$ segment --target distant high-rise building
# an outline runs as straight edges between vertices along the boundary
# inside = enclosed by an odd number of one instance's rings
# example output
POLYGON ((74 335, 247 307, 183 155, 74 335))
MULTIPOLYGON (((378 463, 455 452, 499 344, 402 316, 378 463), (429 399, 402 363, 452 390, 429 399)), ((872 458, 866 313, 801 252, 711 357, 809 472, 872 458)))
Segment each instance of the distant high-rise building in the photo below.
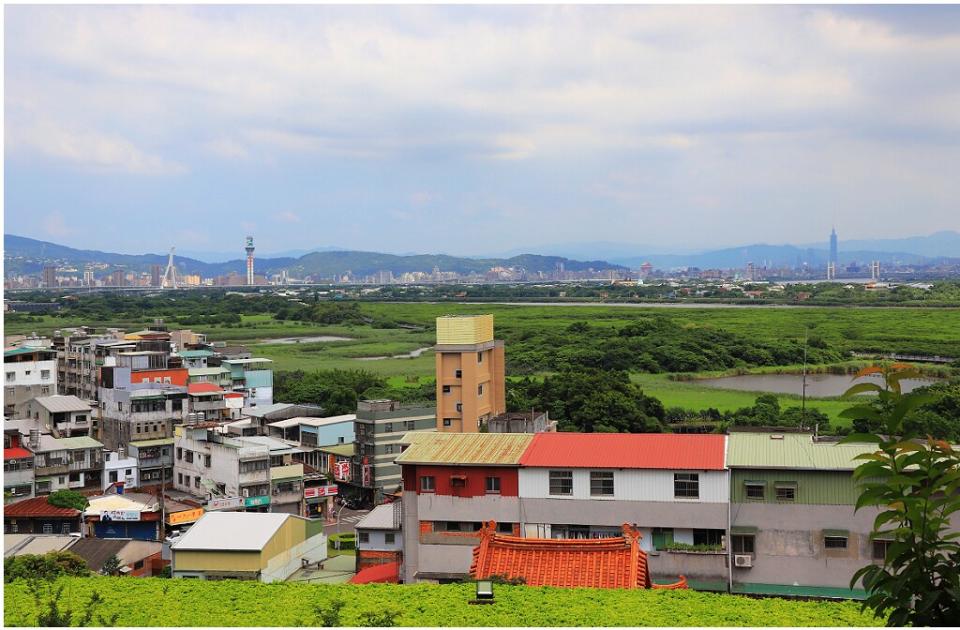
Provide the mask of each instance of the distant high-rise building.
POLYGON ((151 267, 151 286, 159 287, 161 283, 161 265, 157 264, 153 264, 151 267))
POLYGON ((90 269, 86 269, 83 273, 83 285, 87 287, 91 287, 95 285, 94 276, 94 272, 90 269))
POLYGON ((57 269, 56 266, 45 266, 43 269, 43 281, 44 287, 49 288, 53 288, 57 287, 56 273, 57 269))
POLYGON ((121 287, 126 285, 126 276, 124 270, 116 270, 111 274, 112 280, 112 285, 116 287, 121 287))
POLYGON ((252 285, 255 283, 254 270, 254 252, 255 250, 252 236, 247 236, 245 250, 247 255, 246 264, 246 285, 252 285))
POLYGON ((437 341, 435 348, 436 364, 437 430, 445 432, 477 432, 492 418, 505 412, 505 393, 504 346, 502 341, 494 340, 492 315, 438 317, 436 321, 437 341))
POLYGON ((871 266, 871 279, 875 281, 880 280, 880 261, 872 261, 871 266))
POLYGON ((746 278, 751 281, 755 280, 755 267, 753 262, 748 262, 746 266, 746 278))
POLYGON ((827 265, 827 280, 832 280, 836 279, 836 268, 835 263, 829 262, 827 265))
POLYGON ((831 232, 830 239, 830 255, 829 262, 833 264, 835 270, 838 263, 838 241, 836 232, 834 227, 831 232))

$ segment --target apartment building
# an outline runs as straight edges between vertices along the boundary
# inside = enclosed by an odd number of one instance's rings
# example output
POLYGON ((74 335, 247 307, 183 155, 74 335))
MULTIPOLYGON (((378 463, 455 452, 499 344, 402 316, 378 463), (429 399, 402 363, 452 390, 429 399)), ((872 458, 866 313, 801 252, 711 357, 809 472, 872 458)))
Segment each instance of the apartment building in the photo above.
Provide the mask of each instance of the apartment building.
POLYGON ((420 581, 442 582, 463 579, 469 575, 473 549, 478 543, 483 521, 495 520, 500 531, 520 535, 523 523, 519 490, 519 471, 521 458, 534 437, 530 434, 426 433, 409 433, 403 440, 408 446, 395 460, 402 468, 403 487, 402 502, 404 539, 402 576, 405 583, 420 581))
POLYGON ((727 577, 725 548, 728 520, 729 482, 725 464, 726 435, 537 433, 520 459, 519 484, 523 532, 525 537, 575 539, 621 536, 623 523, 633 524, 640 533, 640 546, 648 555, 648 566, 652 576, 672 579, 683 574, 695 585, 723 589, 727 577), (710 546, 715 550, 691 553, 680 546, 710 546))
POLYGON ((173 427, 184 422, 190 413, 187 388, 179 385, 143 381, 135 383, 131 381, 132 369, 127 366, 106 366, 101 369, 99 396, 99 411, 100 437, 110 450, 116 450, 133 442, 173 437, 173 427))
MULTIPOLYGON (((728 464, 731 474, 731 528, 734 588, 753 592, 782 592, 785 587, 797 594, 847 594, 853 574, 871 561, 881 562, 889 542, 871 539, 870 535, 878 510, 873 508, 854 509, 859 493, 851 473, 862 462, 854 457, 877 450, 875 444, 839 444, 834 440, 819 440, 809 433, 768 433, 732 432, 729 436, 728 464)), ((960 529, 960 518, 954 523, 960 529)))
POLYGON ((112 486, 121 484, 126 488, 139 488, 140 484, 139 477, 138 461, 136 457, 127 454, 126 449, 122 448, 115 452, 106 450, 103 458, 104 472, 101 483, 101 490, 105 491, 112 486))
POLYGON ((395 502, 390 504, 383 504, 376 507, 357 523, 355 527, 357 535, 357 561, 356 568, 358 572, 369 567, 384 564, 401 562, 403 549, 402 522, 401 502, 395 502))
POLYGON ((358 402, 354 431, 356 444, 355 454, 347 474, 338 475, 344 496, 368 505, 377 505, 383 502, 385 495, 395 494, 402 484, 401 468, 394 461, 401 451, 403 435, 413 432, 436 432, 436 411, 434 407, 415 404, 404 404, 389 400, 363 400, 358 402))
POLYGON ((493 315, 438 317, 436 321, 437 341, 435 348, 437 400, 436 414, 437 430, 444 432, 478 432, 492 418, 506 412, 504 378, 504 343, 494 339, 493 315))
POLYGON ((56 334, 53 339, 53 346, 57 353, 57 379, 59 393, 77 396, 85 400, 97 400, 99 368, 105 365, 115 365, 119 353, 137 350, 137 342, 117 338, 118 332, 114 331, 101 336, 94 336, 88 328, 66 335, 56 334))
POLYGON ((244 406, 272 405, 273 401, 273 374, 271 366, 272 360, 264 358, 245 358, 243 359, 223 359, 220 365, 229 369, 231 378, 231 389, 235 392, 242 392, 244 396, 244 406))
POLYGON ((171 483, 174 475, 174 437, 147 440, 130 441, 127 450, 131 457, 136 459, 140 487, 145 487, 157 484, 171 483))
POLYGON ((14 414, 19 418, 32 419, 55 435, 68 437, 85 435, 89 436, 94 433, 92 428, 95 424, 93 414, 93 408, 87 403, 72 395, 54 395, 35 398, 20 404, 14 414))
POLYGON ((10 427, 4 426, 4 468, 3 479, 5 502, 23 500, 34 496, 34 453, 24 447, 22 437, 16 427, 10 427))
POLYGON ((100 490, 103 470, 103 444, 89 437, 55 438, 46 434, 40 434, 38 430, 34 430, 27 440, 26 445, 34 454, 35 495, 44 495, 63 489, 83 490, 88 489, 100 490))
POLYGON ((57 386, 56 351, 51 348, 26 345, 4 350, 4 413, 8 415, 14 412, 15 408, 34 398, 58 394, 57 386))
POLYGON ((254 511, 269 511, 271 500, 271 450, 268 444, 252 442, 247 438, 230 437, 217 432, 213 423, 184 426, 175 441, 175 453, 173 483, 174 488, 203 500, 208 500, 208 509, 244 509, 254 511))
POLYGON ((276 466, 271 466, 270 471, 270 482, 271 512, 301 515, 305 514, 304 499, 304 466, 301 462, 276 466))

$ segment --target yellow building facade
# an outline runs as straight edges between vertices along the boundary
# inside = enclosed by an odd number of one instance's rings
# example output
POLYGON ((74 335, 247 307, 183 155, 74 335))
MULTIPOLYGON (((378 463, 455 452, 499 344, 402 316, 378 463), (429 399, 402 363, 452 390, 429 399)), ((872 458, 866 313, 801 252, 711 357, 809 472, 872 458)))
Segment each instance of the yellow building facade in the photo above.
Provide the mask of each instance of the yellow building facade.
POLYGON ((504 365, 504 343, 494 339, 493 316, 489 315, 437 317, 437 343, 435 347, 437 415, 437 430, 443 432, 468 433, 477 432, 491 418, 505 412, 504 365))

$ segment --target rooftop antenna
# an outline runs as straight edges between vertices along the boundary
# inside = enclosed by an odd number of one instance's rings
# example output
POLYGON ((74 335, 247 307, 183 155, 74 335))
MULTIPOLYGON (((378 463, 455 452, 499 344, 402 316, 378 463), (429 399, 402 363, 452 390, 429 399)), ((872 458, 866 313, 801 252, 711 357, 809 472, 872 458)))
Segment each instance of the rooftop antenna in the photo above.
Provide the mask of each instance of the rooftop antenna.
POLYGON ((178 288, 179 280, 176 268, 174 262, 175 247, 171 247, 169 254, 168 261, 161 284, 161 288, 178 288))

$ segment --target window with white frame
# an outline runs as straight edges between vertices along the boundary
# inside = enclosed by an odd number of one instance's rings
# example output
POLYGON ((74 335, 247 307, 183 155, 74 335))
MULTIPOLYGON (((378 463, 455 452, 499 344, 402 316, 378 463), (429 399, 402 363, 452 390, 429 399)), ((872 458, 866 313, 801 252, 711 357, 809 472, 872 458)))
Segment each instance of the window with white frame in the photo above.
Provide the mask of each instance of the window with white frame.
POLYGON ((552 470, 549 473, 549 494, 556 496, 572 496, 573 484, 572 471, 552 470))

